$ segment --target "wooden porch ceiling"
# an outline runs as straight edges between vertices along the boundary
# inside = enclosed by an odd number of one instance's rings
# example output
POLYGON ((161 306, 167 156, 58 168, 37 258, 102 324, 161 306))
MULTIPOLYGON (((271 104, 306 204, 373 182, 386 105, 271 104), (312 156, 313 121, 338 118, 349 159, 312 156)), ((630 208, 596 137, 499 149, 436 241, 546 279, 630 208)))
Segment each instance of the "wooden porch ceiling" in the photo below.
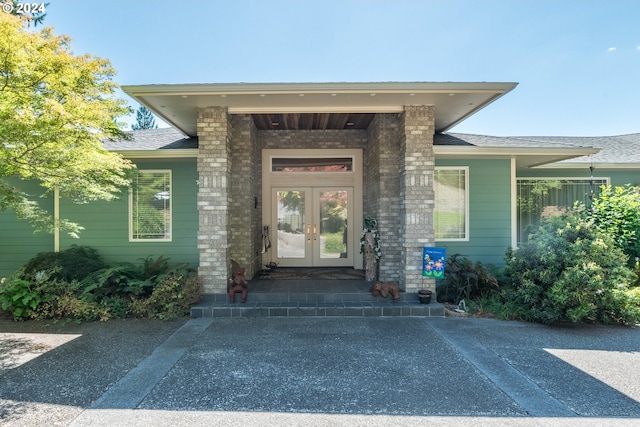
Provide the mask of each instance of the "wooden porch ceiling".
POLYGON ((367 129, 376 114, 370 113, 289 113, 287 114, 252 114, 255 125, 258 130, 323 130, 332 129, 336 130, 347 129, 367 129))

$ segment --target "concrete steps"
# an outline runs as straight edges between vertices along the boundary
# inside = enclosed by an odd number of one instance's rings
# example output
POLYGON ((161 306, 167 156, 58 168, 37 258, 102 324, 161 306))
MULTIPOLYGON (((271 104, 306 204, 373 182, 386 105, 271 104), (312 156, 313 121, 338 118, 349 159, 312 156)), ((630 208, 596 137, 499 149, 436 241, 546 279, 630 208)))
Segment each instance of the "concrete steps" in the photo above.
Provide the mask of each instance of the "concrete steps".
POLYGON ((240 303, 240 294, 236 294, 236 303, 229 303, 227 293, 217 293, 205 294, 201 302, 191 307, 191 317, 323 317, 360 317, 373 316, 377 317, 392 316, 444 317, 444 306, 433 301, 429 304, 421 304, 418 300, 417 295, 401 293, 401 299, 393 302, 390 296, 386 298, 374 297, 369 291, 370 284, 364 281, 332 280, 330 281, 321 281, 289 283, 280 283, 286 281, 257 281, 249 283, 249 291, 247 303, 240 303))

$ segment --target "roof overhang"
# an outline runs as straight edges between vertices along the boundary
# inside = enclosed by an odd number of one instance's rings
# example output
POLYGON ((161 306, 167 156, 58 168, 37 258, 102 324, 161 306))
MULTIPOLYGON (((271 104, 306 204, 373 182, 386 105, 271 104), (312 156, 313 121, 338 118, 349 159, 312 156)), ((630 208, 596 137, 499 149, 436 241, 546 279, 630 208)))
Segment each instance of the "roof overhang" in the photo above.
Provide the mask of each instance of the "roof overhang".
POLYGON ((588 168, 592 166, 596 169, 605 169, 638 170, 640 167, 639 163, 614 163, 606 162, 608 163, 596 162, 560 162, 550 164, 540 165, 537 169, 583 169, 588 168))
POLYGON ((435 105, 435 122, 436 132, 444 132, 515 88, 518 83, 501 83, 479 82, 472 83, 450 82, 379 82, 375 83, 246 83, 224 84, 128 85, 122 87, 123 91, 165 121, 189 136, 196 136, 198 109, 209 107, 227 107, 229 114, 310 113, 401 113, 406 105, 435 105))
POLYGON ((189 158, 197 158, 198 154, 198 149, 157 149, 153 150, 111 150, 128 159, 151 159, 162 158, 166 159, 189 158))
POLYGON ((539 167, 560 161, 597 153, 601 149, 588 147, 564 148, 552 148, 548 147, 542 148, 518 147, 478 147, 456 146, 434 146, 434 153, 437 159, 482 158, 515 159, 517 168, 519 169, 539 167))

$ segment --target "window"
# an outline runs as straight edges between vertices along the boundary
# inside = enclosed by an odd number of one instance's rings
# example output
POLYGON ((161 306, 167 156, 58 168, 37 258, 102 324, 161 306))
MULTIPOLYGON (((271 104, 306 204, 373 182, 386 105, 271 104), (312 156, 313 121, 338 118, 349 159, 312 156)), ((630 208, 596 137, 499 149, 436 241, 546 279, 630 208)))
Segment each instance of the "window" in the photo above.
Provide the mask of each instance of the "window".
POLYGON ((434 174, 434 186, 435 200, 434 217, 435 239, 443 241, 468 240, 468 167, 436 167, 434 174))
POLYGON ((159 170, 140 170, 135 176, 130 194, 130 219, 129 223, 130 241, 171 241, 171 171, 159 170))
POLYGON ((315 158, 291 158, 280 157, 272 159, 272 172, 349 172, 353 171, 353 157, 328 158, 317 157, 315 158))
POLYGON ((531 229, 539 224, 541 218, 564 213, 578 201, 588 205, 590 194, 598 195, 600 191, 600 185, 608 185, 609 179, 605 178, 581 179, 577 178, 518 178, 517 183, 517 242, 525 241, 531 229))

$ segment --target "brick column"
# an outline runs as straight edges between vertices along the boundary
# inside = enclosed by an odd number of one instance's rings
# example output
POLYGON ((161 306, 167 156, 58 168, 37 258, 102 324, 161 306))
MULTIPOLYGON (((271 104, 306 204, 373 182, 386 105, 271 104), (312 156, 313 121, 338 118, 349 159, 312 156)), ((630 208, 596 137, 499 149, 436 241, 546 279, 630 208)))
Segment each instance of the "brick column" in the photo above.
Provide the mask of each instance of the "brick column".
POLYGON ((229 223, 231 232, 230 239, 230 257, 246 269, 246 274, 249 279, 260 269, 261 238, 262 232, 262 213, 260 200, 261 184, 261 151, 256 141, 256 128, 250 115, 231 115, 232 128, 231 167, 230 188, 229 223))
POLYGON ((230 122, 228 113, 226 108, 218 107, 199 108, 197 126, 199 148, 197 163, 199 178, 198 204, 199 220, 198 245, 200 256, 199 268, 198 273, 204 284, 204 289, 206 293, 225 292, 227 283, 229 259, 229 234, 228 230, 230 167, 230 122))
POLYGON ((433 222, 434 196, 433 181, 435 161, 433 149, 433 137, 435 129, 434 106, 405 106, 405 111, 399 134, 400 142, 400 192, 401 208, 400 221, 402 245, 401 265, 404 276, 403 282, 405 290, 409 292, 422 288, 429 288, 435 291, 435 281, 422 278, 422 247, 434 245, 434 226, 433 222))

